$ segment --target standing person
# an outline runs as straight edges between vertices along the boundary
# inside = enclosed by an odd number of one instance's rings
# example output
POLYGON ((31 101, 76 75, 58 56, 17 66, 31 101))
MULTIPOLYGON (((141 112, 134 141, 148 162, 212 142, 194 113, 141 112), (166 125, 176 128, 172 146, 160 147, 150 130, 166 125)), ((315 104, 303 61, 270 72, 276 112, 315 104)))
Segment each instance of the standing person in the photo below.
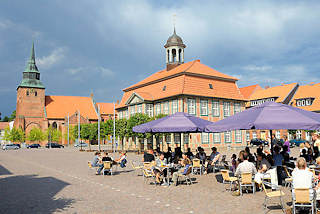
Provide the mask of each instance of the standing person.
POLYGON ((273 153, 274 167, 275 165, 277 169, 278 185, 282 185, 282 167, 284 159, 282 154, 280 154, 280 149, 277 145, 275 148, 274 146, 274 155, 273 153))
POLYGON ((320 151, 320 142, 319 135, 315 133, 313 136, 314 144, 314 148, 315 146, 318 147, 318 151, 320 151))
POLYGON ((272 134, 272 141, 273 147, 280 146, 278 145, 279 143, 275 135, 276 134, 272 134))
POLYGON ((154 158, 153 150, 149 148, 144 154, 142 162, 150 162, 155 161, 155 156, 154 158))
POLYGON ((233 154, 231 158, 232 168, 232 172, 235 173, 237 166, 237 158, 236 154, 233 154))
POLYGON ((290 141, 289 141, 287 136, 285 134, 283 137, 284 141, 284 145, 286 145, 288 149, 287 148, 287 153, 290 154, 290 141))

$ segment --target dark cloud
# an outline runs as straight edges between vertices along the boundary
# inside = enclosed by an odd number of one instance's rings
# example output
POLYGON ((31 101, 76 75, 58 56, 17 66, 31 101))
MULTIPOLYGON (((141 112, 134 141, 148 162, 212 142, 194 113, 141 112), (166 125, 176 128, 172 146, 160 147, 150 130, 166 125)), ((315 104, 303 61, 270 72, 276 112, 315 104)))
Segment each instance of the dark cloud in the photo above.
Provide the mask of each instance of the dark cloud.
POLYGON ((169 1, 82 1, 78 0, 62 1, 24 1, 3 1, 0 10, 0 76, 2 83, 0 90, 1 107, 0 111, 7 115, 15 108, 16 95, 15 90, 21 79, 30 51, 32 40, 36 43, 36 53, 42 81, 46 85, 47 94, 88 96, 92 90, 97 101, 108 102, 122 98, 122 89, 165 67, 165 52, 163 46, 172 32, 173 24, 173 14, 176 14, 176 24, 177 32, 183 39, 187 46, 185 53, 186 61, 197 59, 215 69, 239 78, 238 86, 244 86, 258 83, 263 86, 279 84, 283 82, 296 82, 305 83, 320 80, 319 67, 320 44, 319 40, 320 32, 318 21, 320 17, 318 1, 237 1, 177 1, 173 4, 169 1))

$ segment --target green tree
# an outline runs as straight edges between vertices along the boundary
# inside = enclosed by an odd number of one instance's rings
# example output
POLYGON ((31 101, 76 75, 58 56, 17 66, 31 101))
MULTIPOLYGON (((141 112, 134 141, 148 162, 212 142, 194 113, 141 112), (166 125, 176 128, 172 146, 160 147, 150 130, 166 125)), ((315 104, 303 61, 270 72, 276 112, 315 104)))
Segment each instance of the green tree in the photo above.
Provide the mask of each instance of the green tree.
POLYGON ((120 120, 116 120, 116 128, 115 133, 116 131, 116 137, 120 137, 119 138, 121 142, 122 150, 123 148, 123 140, 127 133, 127 119, 118 119, 120 120))
POLYGON ((148 116, 149 115, 139 113, 130 117, 128 121, 127 120, 126 132, 126 136, 129 137, 133 137, 144 138, 146 134, 136 133, 132 131, 133 127, 150 121, 153 119, 148 116))
POLYGON ((62 134, 60 130, 50 127, 46 130, 45 135, 48 140, 48 141, 55 142, 60 142, 62 138, 62 134))
POLYGON ((11 139, 9 140, 13 142, 17 142, 21 143, 25 141, 25 132, 20 128, 16 129, 18 128, 12 128, 10 132, 11 137, 10 137, 11 139))
POLYGON ((2 120, 2 122, 9 122, 9 120, 10 120, 8 116, 5 116, 2 120))
MULTIPOLYGON (((70 143, 75 142, 75 139, 77 139, 77 131, 75 126, 69 126, 69 141, 70 143)), ((68 130, 66 126, 66 130, 65 133, 63 137, 64 137, 65 141, 68 141, 68 130)))
POLYGON ((42 141, 46 139, 46 135, 41 129, 37 127, 33 127, 30 131, 27 137, 27 140, 33 142, 38 142, 42 141))

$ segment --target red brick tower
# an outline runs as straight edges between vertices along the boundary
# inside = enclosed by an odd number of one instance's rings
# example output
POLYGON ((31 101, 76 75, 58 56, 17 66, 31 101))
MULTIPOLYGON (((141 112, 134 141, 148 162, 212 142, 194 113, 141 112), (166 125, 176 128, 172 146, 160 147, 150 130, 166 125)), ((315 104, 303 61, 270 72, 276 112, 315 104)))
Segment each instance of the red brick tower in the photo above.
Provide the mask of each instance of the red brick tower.
POLYGON ((23 129, 27 134, 34 125, 42 129, 46 129, 48 125, 47 124, 45 112, 45 89, 44 85, 40 82, 40 73, 36 65, 35 60, 34 43, 32 46, 30 61, 29 59, 26 69, 23 73, 23 78, 20 84, 17 89, 17 95, 16 114, 15 127, 19 127, 23 129))

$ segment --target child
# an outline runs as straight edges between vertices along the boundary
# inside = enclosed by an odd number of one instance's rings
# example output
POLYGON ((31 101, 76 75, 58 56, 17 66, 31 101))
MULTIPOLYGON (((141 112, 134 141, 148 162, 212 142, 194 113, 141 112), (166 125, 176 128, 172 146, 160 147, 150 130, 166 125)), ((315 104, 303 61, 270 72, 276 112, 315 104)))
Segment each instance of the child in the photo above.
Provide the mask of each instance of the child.
POLYGON ((235 173, 237 165, 237 162, 236 158, 237 158, 236 154, 233 154, 231 158, 232 160, 231 159, 232 167, 232 172, 235 173))

